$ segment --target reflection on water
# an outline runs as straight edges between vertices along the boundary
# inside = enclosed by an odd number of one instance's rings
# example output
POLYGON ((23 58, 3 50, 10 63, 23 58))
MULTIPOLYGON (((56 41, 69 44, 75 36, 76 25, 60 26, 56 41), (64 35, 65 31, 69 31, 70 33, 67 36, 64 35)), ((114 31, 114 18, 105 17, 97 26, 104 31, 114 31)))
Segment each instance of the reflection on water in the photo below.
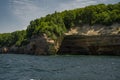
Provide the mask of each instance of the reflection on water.
POLYGON ((77 56, 79 55, 75 56, 71 55, 72 56, 37 56, 25 55, 7 54, 0 54, 0 80, 119 80, 120 78, 120 57, 114 56, 77 56))

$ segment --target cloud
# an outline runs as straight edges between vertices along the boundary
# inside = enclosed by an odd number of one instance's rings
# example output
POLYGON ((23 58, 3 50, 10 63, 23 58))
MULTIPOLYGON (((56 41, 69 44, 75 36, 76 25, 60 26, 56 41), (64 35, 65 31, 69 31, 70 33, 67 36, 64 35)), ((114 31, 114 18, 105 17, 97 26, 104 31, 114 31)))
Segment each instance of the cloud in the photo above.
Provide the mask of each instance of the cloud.
POLYGON ((75 0, 71 1, 67 3, 60 4, 60 8, 59 6, 60 10, 65 10, 68 9, 66 10, 77 8, 83 7, 94 4, 97 4, 97 1, 91 0, 75 0))
POLYGON ((45 12, 46 13, 48 12, 46 11, 42 8, 35 4, 35 1, 29 0, 10 0, 10 5, 12 9, 12 14, 21 21, 21 23, 24 27, 25 29, 26 27, 29 23, 29 21, 35 19, 35 18, 39 18, 41 16, 45 16, 45 12))
POLYGON ((96 4, 96 1, 92 0, 71 0, 64 2, 64 1, 62 2, 58 1, 57 3, 56 0, 51 0, 52 1, 46 0, 46 2, 44 1, 43 5, 41 2, 43 1, 37 0, 10 0, 11 6, 13 9, 12 11, 15 16, 16 14, 16 17, 18 17, 23 20, 26 20, 36 18, 41 16, 45 16, 47 14, 52 11, 52 9, 55 10, 61 11, 63 10, 76 8, 80 7, 84 7, 84 6, 92 4, 96 4), (50 2, 52 2, 54 3, 52 3, 49 5, 50 2), (38 4, 39 2, 39 6, 38 4), (55 1, 55 4, 54 2, 55 1), (51 8, 51 11, 50 10, 51 8))

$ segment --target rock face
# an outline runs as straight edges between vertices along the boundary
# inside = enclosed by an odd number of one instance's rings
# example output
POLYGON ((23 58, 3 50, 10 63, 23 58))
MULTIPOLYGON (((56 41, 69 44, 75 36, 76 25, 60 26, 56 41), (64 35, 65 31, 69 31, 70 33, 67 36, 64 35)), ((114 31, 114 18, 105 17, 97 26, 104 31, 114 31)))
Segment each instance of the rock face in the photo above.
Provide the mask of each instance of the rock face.
POLYGON ((71 35, 67 36, 64 38, 60 48, 58 52, 58 54, 82 54, 86 55, 84 54, 91 55, 120 55, 120 35, 106 35, 92 36, 88 36, 74 35, 71 35))
POLYGON ((48 44, 45 38, 43 37, 45 36, 33 36, 30 41, 30 42, 26 47, 26 49, 24 48, 25 49, 24 52, 25 53, 30 54, 43 55, 48 55, 48 44))
POLYGON ((3 53, 8 53, 9 51, 8 47, 2 47, 4 48, 0 48, 0 52, 3 53))
POLYGON ((10 47, 4 47, 0 49, 0 53, 8 53, 6 52, 10 53, 23 54, 28 54, 41 55, 48 55, 48 47, 49 49, 48 44, 46 40, 43 35, 39 35, 39 36, 34 35, 34 37, 33 35, 29 41, 29 44, 19 47, 17 47, 14 45, 10 47))
POLYGON ((29 44, 19 47, 17 47, 14 45, 10 47, 4 47, 0 48, 0 53, 9 53, 26 54, 42 55, 46 55, 53 54, 53 52, 54 52, 61 55, 62 54, 72 54, 76 55, 74 54, 83 55, 120 55, 120 35, 96 35, 92 36, 74 35, 68 35, 64 37, 64 39, 61 38, 57 40, 60 40, 58 41, 53 43, 53 40, 49 39, 43 35, 34 35, 34 37, 33 35, 29 41, 29 44), (61 42, 61 47, 60 45, 61 42))

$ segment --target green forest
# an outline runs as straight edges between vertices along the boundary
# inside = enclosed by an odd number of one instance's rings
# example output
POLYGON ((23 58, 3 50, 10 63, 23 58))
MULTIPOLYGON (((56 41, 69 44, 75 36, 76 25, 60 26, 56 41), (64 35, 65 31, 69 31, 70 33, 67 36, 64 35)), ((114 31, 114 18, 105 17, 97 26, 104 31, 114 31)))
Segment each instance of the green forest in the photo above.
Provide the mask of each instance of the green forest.
POLYGON ((92 25, 99 24, 105 25, 108 26, 113 24, 114 23, 120 23, 120 2, 116 4, 109 4, 107 5, 103 4, 93 5, 87 6, 83 8, 79 8, 72 10, 66 10, 62 12, 57 12, 56 10, 53 14, 49 14, 44 17, 38 18, 34 20, 31 21, 26 30, 11 32, 13 33, 4 33, 0 34, 0 47, 4 47, 5 46, 9 47, 13 45, 20 47, 21 46, 25 45, 29 43, 29 39, 34 35, 39 35, 44 33, 47 34, 48 37, 55 40, 59 37, 61 36, 72 27, 79 26, 86 24, 92 25))

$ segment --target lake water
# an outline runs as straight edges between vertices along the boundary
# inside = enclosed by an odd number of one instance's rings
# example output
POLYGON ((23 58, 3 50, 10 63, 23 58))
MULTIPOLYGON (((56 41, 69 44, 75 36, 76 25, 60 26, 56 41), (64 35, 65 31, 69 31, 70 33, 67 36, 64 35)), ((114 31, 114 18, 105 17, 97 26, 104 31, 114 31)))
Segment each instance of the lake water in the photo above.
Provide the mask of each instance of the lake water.
POLYGON ((78 55, 74 56, 73 55, 59 56, 35 56, 31 55, 9 54, 0 54, 0 80, 120 80, 120 57, 118 56, 82 56, 78 55))

